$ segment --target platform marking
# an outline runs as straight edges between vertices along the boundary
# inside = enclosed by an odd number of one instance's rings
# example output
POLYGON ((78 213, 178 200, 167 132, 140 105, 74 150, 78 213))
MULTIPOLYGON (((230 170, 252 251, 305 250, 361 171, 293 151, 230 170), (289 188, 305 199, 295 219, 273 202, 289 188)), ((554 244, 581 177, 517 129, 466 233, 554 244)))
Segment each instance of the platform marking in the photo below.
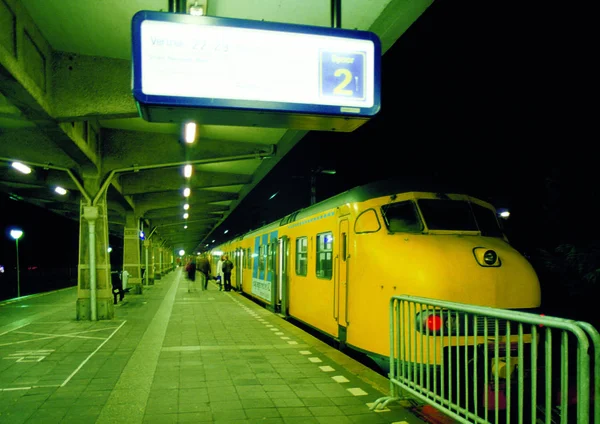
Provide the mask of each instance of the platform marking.
POLYGON ((288 341, 287 343, 289 344, 296 345, 299 343, 295 341, 288 341))
POLYGON ((309 361, 315 363, 320 363, 323 361, 320 358, 316 357, 312 357, 308 358, 309 361))
POLYGON ((284 336, 279 337, 283 340, 288 340, 291 338, 286 336, 284 336))
POLYGON ((278 335, 280 336, 284 334, 283 332, 277 332, 273 334, 278 335))
POLYGON ((330 366, 319 366, 320 369, 324 372, 332 372, 336 370, 330 366))
POLYGON ((308 355, 313 354, 309 351, 303 350, 305 351, 300 351, 299 353, 303 355, 308 355))
MULTIPOLYGON (((97 348, 85 359, 81 363, 72 374, 68 376, 62 384, 52 385, 34 385, 22 387, 16 387, 0 388, 0 392, 7 391, 28 390, 36 388, 55 387, 62 387, 68 383, 73 377, 89 360, 93 355, 99 351, 126 322, 124 320, 118 327, 105 327, 98 329, 87 330, 64 334, 60 334, 44 337, 40 337, 22 341, 2 344, 0 346, 16 345, 16 344, 63 337, 91 339, 103 340, 97 348), (78 334, 110 330, 115 329, 107 338, 79 336, 78 334)), ((54 349, 48 349, 44 350, 38 350, 20 351, 2 359, 17 359, 16 362, 40 362, 51 353, 55 351, 54 349)), ((0 336, 12 332, 20 334, 37 335, 43 335, 49 333, 26 332, 16 331, 16 329, 0 334, 0 336)), ((19 328, 23 327, 26 325, 18 327, 19 328)))
POLYGON ((94 351, 83 361, 82 362, 72 374, 60 385, 60 387, 64 387, 91 358, 96 353, 100 350, 99 349, 103 347, 103 345, 107 343, 112 337, 126 322, 126 319, 121 325, 116 328, 94 351))
POLYGON ((346 390, 352 394, 352 395, 357 396, 364 396, 369 394, 363 390, 359 388, 349 388, 346 390))
POLYGON ((346 383, 350 381, 345 377, 343 376, 334 376, 330 378, 334 379, 333 380, 339 383, 346 383))
POLYGON ((51 353, 55 351, 54 349, 47 349, 43 350, 37 350, 23 351, 11 354, 7 357, 2 358, 5 360, 16 360, 16 362, 20 362, 24 363, 29 362, 39 362, 43 360, 47 356, 51 353))

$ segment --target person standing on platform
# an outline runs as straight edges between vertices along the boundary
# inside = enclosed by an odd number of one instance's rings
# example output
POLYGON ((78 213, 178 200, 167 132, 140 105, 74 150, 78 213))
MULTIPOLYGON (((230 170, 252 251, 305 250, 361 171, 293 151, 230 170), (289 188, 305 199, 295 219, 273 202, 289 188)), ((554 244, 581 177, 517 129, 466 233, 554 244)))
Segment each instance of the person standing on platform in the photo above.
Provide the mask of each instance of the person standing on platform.
POLYGON ((233 263, 229 260, 228 255, 224 255, 223 258, 222 269, 224 286, 224 290, 227 291, 231 291, 231 274, 232 270, 234 267, 233 263))
POLYGON ((200 258, 198 265, 198 270, 201 274, 201 286, 203 291, 207 290, 208 282, 210 278, 211 272, 211 268, 210 263, 208 259, 207 254, 203 254, 200 258))
POLYGON ((225 255, 222 255, 219 259, 217 263, 217 267, 215 277, 216 275, 216 280, 219 287, 219 291, 223 290, 223 286, 224 278, 223 277, 222 266, 225 255))
POLYGON ((196 262, 192 258, 186 267, 186 270, 188 278, 188 292, 191 292, 192 287, 195 281, 196 273, 196 262))

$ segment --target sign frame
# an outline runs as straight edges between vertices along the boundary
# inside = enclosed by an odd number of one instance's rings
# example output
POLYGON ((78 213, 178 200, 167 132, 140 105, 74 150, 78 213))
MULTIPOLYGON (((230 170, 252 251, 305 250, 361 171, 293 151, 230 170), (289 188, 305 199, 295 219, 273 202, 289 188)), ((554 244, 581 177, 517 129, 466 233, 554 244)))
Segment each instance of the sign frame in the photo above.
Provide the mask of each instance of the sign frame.
MULTIPOLYGON (((379 38, 373 32, 334 28, 227 18, 222 18, 153 11, 138 11, 132 19, 132 92, 141 116, 149 122, 179 122, 192 119, 200 124, 282 127, 296 129, 350 132, 357 128, 379 112, 381 105, 380 83, 381 79, 381 44, 379 38), (145 94, 142 87, 142 23, 147 20, 182 24, 240 28, 252 30, 272 31, 360 40, 365 40, 373 43, 373 71, 372 92, 373 105, 369 107, 356 107, 348 106, 237 99, 145 94)), ((320 68, 319 80, 320 90, 324 90, 322 73, 320 68)), ((324 60, 319 57, 319 63, 324 60)))

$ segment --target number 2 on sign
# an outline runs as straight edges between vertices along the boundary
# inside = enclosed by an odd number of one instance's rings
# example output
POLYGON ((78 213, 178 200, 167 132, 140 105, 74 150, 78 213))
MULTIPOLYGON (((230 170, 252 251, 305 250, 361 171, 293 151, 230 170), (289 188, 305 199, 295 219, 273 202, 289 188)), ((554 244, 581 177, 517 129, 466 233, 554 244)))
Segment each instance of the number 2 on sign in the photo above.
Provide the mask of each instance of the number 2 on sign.
POLYGON ((343 76, 343 80, 334 88, 333 93, 336 95, 351 96, 353 95, 353 91, 345 88, 349 85, 352 80, 352 73, 347 69, 342 68, 338 69, 334 72, 334 76, 337 77, 343 76))

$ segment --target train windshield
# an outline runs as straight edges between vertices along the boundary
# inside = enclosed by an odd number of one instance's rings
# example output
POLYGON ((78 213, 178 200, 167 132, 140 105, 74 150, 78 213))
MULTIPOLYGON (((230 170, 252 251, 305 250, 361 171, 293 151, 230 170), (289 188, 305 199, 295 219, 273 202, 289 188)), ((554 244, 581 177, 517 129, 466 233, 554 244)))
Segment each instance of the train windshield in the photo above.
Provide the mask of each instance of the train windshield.
POLYGON ((482 236, 497 237, 503 237, 503 233, 493 211, 489 209, 474 203, 463 201, 432 199, 419 199, 418 204, 428 229, 435 230, 474 231, 480 231, 482 236))

